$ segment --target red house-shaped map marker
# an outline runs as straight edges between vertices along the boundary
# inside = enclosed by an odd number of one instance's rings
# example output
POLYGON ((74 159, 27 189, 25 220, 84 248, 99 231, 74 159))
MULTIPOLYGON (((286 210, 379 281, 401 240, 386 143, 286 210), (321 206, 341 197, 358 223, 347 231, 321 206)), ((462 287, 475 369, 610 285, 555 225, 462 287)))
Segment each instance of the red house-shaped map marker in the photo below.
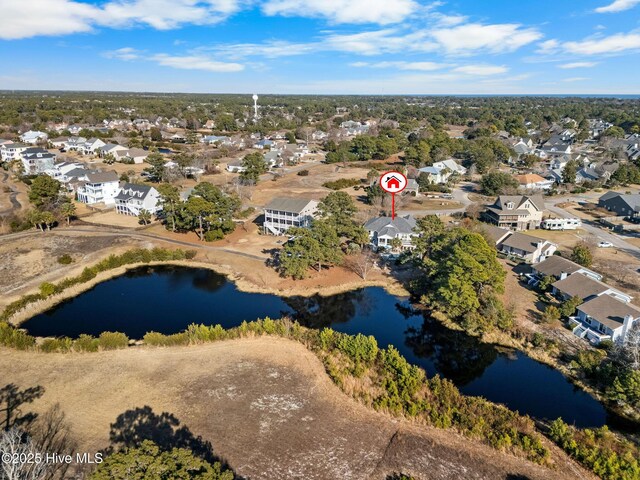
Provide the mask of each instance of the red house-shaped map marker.
POLYGON ((400 188, 400 181, 397 177, 393 176, 392 177, 388 177, 386 180, 386 187, 390 189, 396 189, 400 188))

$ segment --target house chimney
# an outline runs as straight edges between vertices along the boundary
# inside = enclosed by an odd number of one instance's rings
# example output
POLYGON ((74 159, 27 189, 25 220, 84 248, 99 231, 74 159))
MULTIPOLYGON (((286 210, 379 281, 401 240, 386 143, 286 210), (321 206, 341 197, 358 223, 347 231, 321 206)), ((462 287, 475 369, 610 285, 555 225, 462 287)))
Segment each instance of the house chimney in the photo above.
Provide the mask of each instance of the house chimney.
POLYGON ((625 315, 623 323, 623 327, 620 339, 621 342, 624 342, 627 333, 632 326, 634 322, 634 319, 632 315, 625 315))

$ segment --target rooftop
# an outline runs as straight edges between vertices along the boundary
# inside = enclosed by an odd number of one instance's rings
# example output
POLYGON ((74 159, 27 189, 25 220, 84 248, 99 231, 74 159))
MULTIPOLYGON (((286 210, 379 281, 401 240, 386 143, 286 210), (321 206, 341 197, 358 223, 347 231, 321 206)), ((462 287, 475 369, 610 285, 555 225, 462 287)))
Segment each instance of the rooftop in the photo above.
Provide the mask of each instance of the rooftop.
POLYGON ((621 327, 626 316, 630 315, 635 319, 640 318, 640 308, 632 304, 622 302, 609 295, 601 295, 579 306, 578 310, 593 318, 604 325, 612 329, 621 327))
POLYGON ((271 200, 264 208, 266 210, 281 211, 300 214, 299 213, 306 209, 309 204, 316 201, 311 199, 301 198, 279 197, 271 200))
POLYGON ((552 285, 560 292, 571 297, 578 297, 584 300, 593 296, 600 295, 609 290, 614 290, 613 288, 601 282, 580 273, 576 273, 575 275, 571 275, 564 279, 556 282, 552 285))

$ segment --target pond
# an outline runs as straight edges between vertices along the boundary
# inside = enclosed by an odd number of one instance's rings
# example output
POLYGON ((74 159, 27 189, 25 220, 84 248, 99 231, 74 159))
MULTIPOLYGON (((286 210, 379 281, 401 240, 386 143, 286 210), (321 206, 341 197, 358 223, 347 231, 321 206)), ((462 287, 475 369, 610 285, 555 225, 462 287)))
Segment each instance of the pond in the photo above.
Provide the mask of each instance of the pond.
POLYGON ((120 331, 137 340, 151 330, 167 334, 182 331, 191 323, 219 324, 227 328, 237 326, 244 320, 249 321, 265 317, 278 318, 285 314, 297 319, 301 324, 314 328, 330 327, 343 333, 373 335, 382 348, 392 344, 411 362, 424 368, 430 376, 438 374, 453 381, 463 393, 483 397, 539 419, 561 417, 567 422, 582 427, 600 426, 613 421, 603 406, 592 397, 574 386, 556 370, 533 360, 521 352, 498 348, 482 343, 461 332, 454 332, 414 311, 407 300, 391 295, 381 288, 371 287, 328 297, 279 297, 275 295, 242 292, 222 275, 207 269, 167 266, 137 268, 120 277, 112 279, 25 322, 22 326, 35 336, 77 336, 83 333, 98 335, 103 331, 120 331))

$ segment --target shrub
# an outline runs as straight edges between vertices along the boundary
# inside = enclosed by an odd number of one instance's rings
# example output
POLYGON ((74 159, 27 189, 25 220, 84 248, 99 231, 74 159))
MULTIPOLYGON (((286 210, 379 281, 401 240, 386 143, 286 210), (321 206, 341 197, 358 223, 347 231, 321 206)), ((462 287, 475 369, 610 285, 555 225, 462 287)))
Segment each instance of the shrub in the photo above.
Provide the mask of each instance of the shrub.
POLYGON ((306 169, 298 171, 297 175, 300 176, 309 176, 309 170, 306 169))
POLYGON ((87 334, 81 334, 78 339, 74 340, 73 349, 74 351, 83 352, 93 352, 98 351, 100 343, 99 339, 87 334))
POLYGON ((156 332, 149 332, 144 335, 143 340, 146 345, 155 346, 168 346, 187 345, 189 342, 189 337, 185 332, 170 335, 166 335, 156 332))
POLYGON ((98 340, 99 348, 103 350, 110 350, 126 348, 129 343, 129 338, 125 334, 118 332, 104 332, 100 334, 98 340))
POLYGON ((344 179, 340 179, 323 183, 324 187, 334 190, 339 190, 347 188, 353 187, 360 184, 362 180, 354 179, 348 179, 342 178, 344 179))
POLYGON ((67 337, 62 337, 64 338, 46 339, 40 344, 40 350, 47 353, 54 352, 69 352, 72 348, 74 342, 71 338, 67 337))
POLYGON ((43 297, 48 297, 58 292, 57 291, 56 285, 53 284, 48 282, 45 282, 40 285, 40 292, 43 297))
POLYGON ((63 265, 67 265, 73 263, 73 259, 69 254, 65 254, 63 255, 58 257, 57 260, 58 263, 63 265))
POLYGON ((0 344, 9 347, 15 348, 19 350, 25 350, 33 347, 36 343, 36 338, 30 335, 24 331, 16 328, 10 325, 6 322, 0 322, 0 344))

